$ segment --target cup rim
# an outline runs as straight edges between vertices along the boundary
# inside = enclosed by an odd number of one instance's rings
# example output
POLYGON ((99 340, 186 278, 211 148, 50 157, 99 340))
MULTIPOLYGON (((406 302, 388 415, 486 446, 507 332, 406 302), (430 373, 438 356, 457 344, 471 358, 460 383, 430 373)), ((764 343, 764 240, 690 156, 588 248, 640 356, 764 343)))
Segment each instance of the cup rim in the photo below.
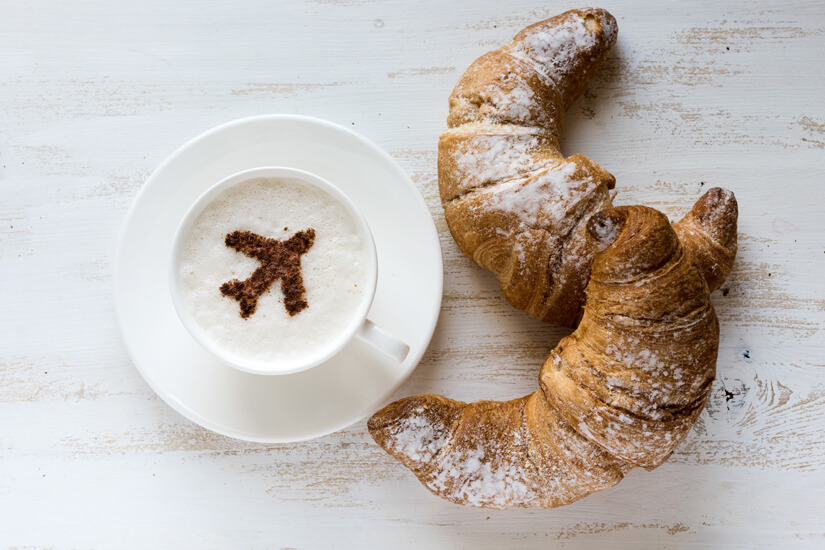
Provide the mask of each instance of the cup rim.
POLYGON ((319 365, 338 353, 354 336, 365 320, 374 298, 377 284, 377 254, 373 236, 366 219, 350 198, 331 182, 311 172, 284 166, 261 166, 234 173, 212 185, 192 202, 179 223, 174 234, 169 265, 169 287, 174 309, 185 328, 199 345, 221 362, 244 372, 262 375, 280 375, 297 373, 319 365), (244 362, 211 341, 206 335, 205 331, 195 320, 183 303, 180 286, 180 262, 185 239, 198 217, 214 199, 230 188, 256 178, 273 178, 290 177, 322 190, 335 198, 354 219, 367 248, 368 266, 368 280, 364 286, 366 290, 357 311, 346 328, 328 346, 300 361, 294 361, 278 367, 265 366, 258 362, 244 362))

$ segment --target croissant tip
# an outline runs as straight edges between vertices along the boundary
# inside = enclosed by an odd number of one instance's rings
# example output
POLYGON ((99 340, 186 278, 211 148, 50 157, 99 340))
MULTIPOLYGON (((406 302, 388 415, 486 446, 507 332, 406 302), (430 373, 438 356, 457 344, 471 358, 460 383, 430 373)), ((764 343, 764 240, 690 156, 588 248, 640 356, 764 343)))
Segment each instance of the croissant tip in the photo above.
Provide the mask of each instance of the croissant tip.
POLYGON ((688 216, 694 219, 697 224, 717 242, 724 247, 729 247, 735 244, 737 236, 738 204, 733 192, 727 189, 717 187, 709 190, 696 202, 688 216))
POLYGON ((391 403, 375 413, 366 423, 371 436, 384 450, 402 462, 416 474, 430 466, 431 460, 450 440, 452 424, 457 420, 465 404, 433 394, 424 394, 404 398, 391 403))
POLYGON ((701 197, 697 203, 710 202, 714 204, 719 203, 736 205, 736 201, 734 193, 728 189, 720 187, 715 187, 710 189, 701 197))
POLYGON ((586 8, 582 8, 580 11, 584 13, 586 17, 589 16, 596 16, 607 21, 614 20, 615 22, 615 18, 607 9, 599 7, 588 7, 586 8))
POLYGON ((585 25, 588 31, 594 34, 601 32, 609 36, 611 40, 614 39, 617 29, 617 22, 614 16, 605 9, 601 8, 591 8, 579 10, 584 15, 585 25))
POLYGON ((626 221, 626 217, 621 210, 615 208, 609 210, 601 211, 591 216, 587 223, 587 230, 589 235, 598 245, 600 250, 603 250, 610 246, 618 237, 626 221))

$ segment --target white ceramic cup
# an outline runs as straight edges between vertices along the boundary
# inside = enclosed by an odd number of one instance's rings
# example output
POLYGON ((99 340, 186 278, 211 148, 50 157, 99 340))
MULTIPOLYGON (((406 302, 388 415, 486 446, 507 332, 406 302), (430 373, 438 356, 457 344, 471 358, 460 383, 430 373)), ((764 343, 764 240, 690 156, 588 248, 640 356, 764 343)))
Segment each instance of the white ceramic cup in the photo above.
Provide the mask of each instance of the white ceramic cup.
POLYGON ((236 173, 218 182, 198 197, 185 214, 176 231, 173 242, 169 275, 171 297, 178 315, 186 329, 201 346, 223 363, 249 373, 269 375, 296 373, 318 365, 335 355, 354 338, 363 340, 399 363, 405 359, 410 349, 408 345, 393 336, 367 318, 374 296, 377 282, 378 262, 373 238, 367 222, 352 202, 342 191, 326 180, 314 174, 301 170, 284 167, 260 167, 236 173), (243 362, 210 339, 188 310, 182 300, 179 268, 186 239, 199 215, 220 195, 234 186, 254 178, 289 178, 317 188, 325 192, 346 209, 356 223, 358 231, 368 249, 368 279, 364 284, 365 291, 362 298, 345 329, 314 352, 294 360, 263 365, 243 362))

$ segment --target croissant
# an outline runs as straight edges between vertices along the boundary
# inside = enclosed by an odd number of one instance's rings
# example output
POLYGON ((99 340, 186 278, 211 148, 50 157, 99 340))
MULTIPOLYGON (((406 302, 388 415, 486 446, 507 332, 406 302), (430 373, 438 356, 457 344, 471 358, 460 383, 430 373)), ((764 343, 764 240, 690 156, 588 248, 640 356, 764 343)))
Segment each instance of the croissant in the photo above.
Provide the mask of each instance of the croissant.
POLYGON ((408 397, 387 405, 368 420, 368 429, 377 443, 411 470, 430 491, 454 503, 493 508, 561 506, 618 483, 633 466, 651 470, 663 462, 687 434, 703 407, 715 374, 719 327, 709 296, 708 277, 720 285, 729 271, 736 251, 737 204, 731 192, 714 188, 700 199, 689 214, 673 228, 663 213, 643 206, 618 207, 594 214, 586 223, 586 245, 595 251, 581 322, 573 333, 562 339, 540 369, 540 390, 516 400, 466 403, 431 394, 408 397))
POLYGON ((616 184, 613 176, 594 162, 579 154, 564 158, 558 146, 563 113, 582 92, 617 40, 617 21, 602 8, 569 11, 521 30, 511 43, 476 60, 461 77, 449 99, 448 129, 439 137, 438 174, 440 194, 448 226, 459 248, 479 265, 497 276, 504 296, 515 307, 538 319, 565 326, 574 326, 584 302, 584 289, 595 250, 585 236, 586 221, 595 213, 612 206, 609 190, 616 184))

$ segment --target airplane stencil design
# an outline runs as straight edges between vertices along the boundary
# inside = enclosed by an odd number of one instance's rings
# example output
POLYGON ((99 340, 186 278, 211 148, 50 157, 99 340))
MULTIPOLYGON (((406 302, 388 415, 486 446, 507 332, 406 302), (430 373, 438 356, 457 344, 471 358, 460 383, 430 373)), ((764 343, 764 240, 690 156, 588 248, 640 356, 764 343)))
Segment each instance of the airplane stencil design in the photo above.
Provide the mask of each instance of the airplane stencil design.
POLYGON ((294 316, 309 306, 306 300, 301 268, 301 257, 312 247, 315 237, 315 230, 311 228, 296 233, 286 241, 267 238, 249 231, 235 231, 226 235, 225 245, 261 262, 259 267, 244 282, 236 279, 223 283, 220 288, 221 294, 239 301, 241 318, 247 319, 256 312, 258 298, 270 289, 275 281, 280 280, 285 307, 290 316, 294 316))

